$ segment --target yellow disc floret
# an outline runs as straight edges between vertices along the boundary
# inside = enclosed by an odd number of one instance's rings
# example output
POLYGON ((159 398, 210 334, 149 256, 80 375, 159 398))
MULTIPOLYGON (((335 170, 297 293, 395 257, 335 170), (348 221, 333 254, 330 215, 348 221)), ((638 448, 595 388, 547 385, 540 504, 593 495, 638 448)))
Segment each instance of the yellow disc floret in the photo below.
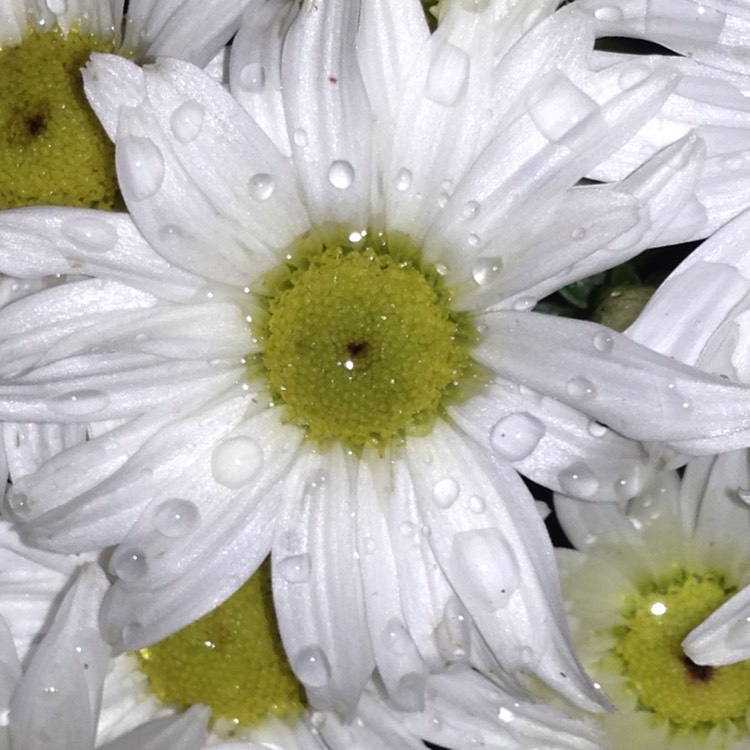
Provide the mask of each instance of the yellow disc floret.
POLYGON ((726 583, 726 577, 717 572, 691 572, 681 569, 659 581, 651 581, 640 587, 640 596, 629 596, 622 612, 624 624, 615 629, 614 655, 620 662, 621 672, 637 695, 641 708, 670 723, 673 731, 704 731, 726 722, 733 722, 744 727, 746 714, 750 705, 750 661, 718 668, 694 664, 683 652, 681 642, 687 634, 729 597, 734 589, 726 583))
POLYGON ((304 709, 304 693, 289 667, 277 629, 271 596, 269 567, 265 563, 243 587, 219 607, 187 627, 158 643, 139 652, 141 668, 149 678, 150 688, 162 703, 180 709, 199 703, 210 706, 213 723, 222 718, 232 725, 243 727, 259 724, 267 716, 290 718, 299 716, 304 709))
POLYGON ((0 209, 45 204, 112 209, 118 197, 113 147, 85 98, 80 71, 93 51, 110 52, 114 41, 72 31, 65 35, 60 30, 40 31, 30 30, 18 45, 0 48, 0 209))
MULTIPOLYGON (((468 352, 471 341, 467 318, 450 310, 450 294, 435 271, 421 268, 415 252, 406 238, 377 236, 372 241, 323 243, 313 252, 292 261, 267 299, 267 318, 258 330, 263 350, 262 358, 273 398, 287 405, 287 419, 303 427, 310 438, 320 442, 335 440, 357 451, 366 445, 381 447, 404 434, 424 431, 461 384, 473 371, 468 352)), ((366 231, 356 237, 367 237, 366 231)))

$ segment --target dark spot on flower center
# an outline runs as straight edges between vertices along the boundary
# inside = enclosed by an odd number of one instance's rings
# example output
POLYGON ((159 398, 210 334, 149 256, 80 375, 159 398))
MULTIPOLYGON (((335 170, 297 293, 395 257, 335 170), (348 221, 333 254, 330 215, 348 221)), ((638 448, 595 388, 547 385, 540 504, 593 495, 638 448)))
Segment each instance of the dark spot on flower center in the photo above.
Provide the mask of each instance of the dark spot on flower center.
POLYGON ((369 342, 365 341, 352 341, 347 344, 347 352, 351 358, 364 358, 368 354, 369 348, 369 342))
POLYGON ((710 682, 713 675, 714 669, 711 665, 700 665, 691 660, 687 655, 683 654, 682 657, 682 662, 690 681, 704 683, 710 682))
POLYGON ((30 138, 36 137, 46 129, 46 117, 43 113, 39 112, 24 117, 24 127, 26 132, 30 138))

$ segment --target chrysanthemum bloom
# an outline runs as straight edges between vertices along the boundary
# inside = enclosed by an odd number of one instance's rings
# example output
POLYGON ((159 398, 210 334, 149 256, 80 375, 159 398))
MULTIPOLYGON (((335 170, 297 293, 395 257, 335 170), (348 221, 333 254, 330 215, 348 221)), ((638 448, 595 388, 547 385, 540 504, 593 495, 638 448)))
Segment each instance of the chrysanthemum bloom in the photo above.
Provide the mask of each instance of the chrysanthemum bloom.
POLYGON ((97 611, 107 580, 94 564, 75 572, 76 560, 22 546, 5 524, 0 524, 0 558, 14 567, 16 580, 0 580, 0 666, 4 679, 0 695, 0 741, 11 750, 88 750, 95 747, 111 750, 196 750, 234 738, 221 748, 265 747, 346 750, 355 747, 421 748, 423 737, 449 748, 474 744, 511 750, 538 748, 596 750, 596 731, 588 722, 566 717, 542 704, 510 695, 475 672, 462 668, 429 679, 426 711, 412 714, 398 712, 385 703, 372 683, 349 722, 331 714, 307 710, 302 690, 290 671, 274 628, 267 568, 216 611, 141 654, 125 654, 113 659, 96 626, 97 611), (67 589, 64 600, 54 596, 67 589), (194 704, 199 698, 207 707, 194 704), (206 732, 207 719, 213 730, 206 732))
POLYGON ((580 551, 558 549, 564 594, 574 640, 584 664, 615 704, 618 713, 596 716, 606 734, 603 747, 615 750, 637 747, 646 750, 739 750, 746 747, 750 736, 750 660, 719 668, 695 663, 680 644, 691 630, 750 580, 750 559, 748 552, 750 509, 738 498, 736 482, 748 481, 748 464, 743 451, 714 458, 706 457, 689 462, 680 485, 677 475, 664 474, 663 480, 632 500, 627 509, 558 498, 555 504, 563 527, 580 551))
MULTIPOLYGON (((708 236, 720 226, 750 206, 750 35, 750 18, 746 3, 732 0, 576 0, 576 10, 590 14, 595 22, 597 37, 628 37, 663 46, 672 57, 654 54, 637 58, 645 71, 668 60, 683 77, 656 116, 646 123, 635 137, 591 172, 591 177, 610 181, 626 175, 656 152, 695 129, 706 142, 707 154, 696 187, 696 200, 687 205, 678 219, 661 238, 671 243, 708 236)), ((622 63, 623 55, 599 50, 591 62, 600 68, 622 63)), ((601 47, 607 49, 607 39, 601 47)))
POLYGON ((208 64, 237 29, 245 0, 133 0, 128 3, 127 18, 123 18, 124 0, 81 0, 72 4, 62 0, 7 0, 0 13, 0 209, 39 204, 52 204, 111 209, 119 204, 113 148, 84 97, 80 70, 94 51, 114 52, 139 62, 153 59, 158 55, 179 57, 203 66, 208 64))
POLYGON ((661 357, 602 327, 530 313, 535 301, 564 283, 604 268, 653 243, 689 195, 701 144, 689 137, 617 185, 578 187, 579 178, 626 140, 658 108, 676 82, 669 69, 645 76, 628 62, 599 74, 585 67, 592 42, 592 24, 569 9, 540 21, 539 6, 452 4, 437 33, 429 37, 419 3, 325 2, 253 4, 235 46, 230 82, 247 111, 197 67, 171 60, 142 69, 119 57, 98 57, 87 72, 88 95, 116 143, 120 185, 131 216, 67 209, 25 209, 0 214, 0 270, 21 278, 74 273, 80 277, 10 304, 0 314, 0 414, 7 420, 88 424, 90 440, 60 452, 35 472, 16 477, 6 507, 34 543, 67 552, 118 545, 109 564, 117 580, 103 603, 102 622, 116 648, 131 650, 156 642, 212 609, 240 587, 271 551, 277 615, 292 668, 315 707, 350 710, 374 669, 401 707, 421 706, 427 672, 457 660, 490 666, 511 683, 530 671, 586 708, 601 702, 569 649, 551 547, 537 509, 514 469, 568 493, 614 499, 634 494, 651 468, 641 448, 629 439, 679 441, 710 433, 728 449, 748 442, 749 392, 661 357))

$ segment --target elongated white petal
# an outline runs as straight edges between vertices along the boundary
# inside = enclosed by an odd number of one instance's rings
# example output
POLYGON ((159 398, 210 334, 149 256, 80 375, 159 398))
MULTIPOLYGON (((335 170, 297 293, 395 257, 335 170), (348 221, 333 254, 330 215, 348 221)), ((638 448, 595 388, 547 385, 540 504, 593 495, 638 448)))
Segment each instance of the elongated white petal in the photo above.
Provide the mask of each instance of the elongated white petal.
POLYGON ((99 746, 97 750, 203 750, 206 745, 207 724, 210 713, 205 706, 193 705, 182 713, 172 716, 155 719, 134 729, 112 741, 99 746))

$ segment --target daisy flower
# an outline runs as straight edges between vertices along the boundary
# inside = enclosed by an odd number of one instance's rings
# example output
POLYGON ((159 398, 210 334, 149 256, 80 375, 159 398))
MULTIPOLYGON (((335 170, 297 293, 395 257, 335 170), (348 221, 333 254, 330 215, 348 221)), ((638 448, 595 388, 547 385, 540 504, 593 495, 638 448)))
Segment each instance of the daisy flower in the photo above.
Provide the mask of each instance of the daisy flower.
POLYGON ((46 203, 111 209, 119 205, 113 148, 84 97, 80 71, 93 52, 114 52, 142 63, 159 55, 180 57, 205 67, 236 31, 245 2, 241 0, 158 0, 130 0, 126 17, 123 13, 124 0, 81 0, 69 3, 64 0, 7 0, 0 11, 0 121, 3 125, 0 140, 0 209, 46 203))
POLYGON ((350 713, 374 670, 398 706, 420 708, 428 673, 455 662, 481 663, 518 688, 530 672, 587 709, 602 703, 569 648, 553 555, 542 520, 516 470, 565 493, 613 500, 634 494, 653 469, 637 440, 680 442, 708 434, 726 450, 746 444, 750 418, 748 390, 664 358, 601 326, 531 313, 536 300, 562 285, 624 259, 653 243, 688 197, 701 156, 701 143, 689 136, 617 184, 578 186, 581 176, 635 133, 676 85, 668 68, 644 76, 628 62, 600 73, 588 69, 593 23, 569 9, 552 13, 554 5, 451 4, 436 34, 429 35, 418 2, 253 3, 230 60, 230 86, 244 106, 197 67, 166 58, 143 69, 117 56, 97 56, 86 71, 87 95, 115 141, 119 181, 130 216, 60 208, 30 208, 0 213, 0 270, 23 280, 58 273, 78 276, 9 304, 0 313, 0 416, 8 421, 85 424, 90 439, 57 452, 35 471, 15 477, 5 506, 33 543, 63 552, 116 547, 108 565, 116 580, 104 599, 100 622, 118 651, 151 645, 211 610, 238 590, 271 551, 276 614, 292 668, 314 707, 350 713))
POLYGON ((448 748, 474 743, 509 750, 544 748, 596 750, 596 732, 587 722, 567 717, 527 698, 514 697, 475 672, 461 668, 429 679, 426 711, 412 714, 400 713, 383 701, 375 684, 370 685, 351 720, 306 708, 301 687, 293 678, 274 628, 267 568, 216 611, 181 632, 139 654, 125 654, 113 659, 96 626, 98 604, 106 587, 106 577, 94 563, 75 570, 80 560, 24 547, 4 523, 0 525, 0 554, 13 560, 16 581, 0 581, 0 664, 5 675, 0 700, 0 734, 10 750, 53 748, 59 750, 200 749, 208 746, 238 749, 260 747, 342 749, 357 747, 421 748, 423 736, 448 748), (35 633, 35 642, 29 647, 27 632, 35 633), (209 706, 192 705, 197 696, 209 706), (209 713, 212 732, 205 731, 209 713), (65 597, 49 598, 52 590, 65 597))
MULTIPOLYGON (((592 171, 590 177, 610 181, 629 173, 655 153, 693 129, 700 134, 706 144, 707 156, 696 186, 695 198, 662 237, 665 242, 674 243, 706 236, 749 207, 750 169, 750 100, 750 16, 745 3, 727 0, 576 0, 575 6, 581 12, 589 13, 595 22, 598 37, 630 37, 659 45, 680 56, 666 58, 683 76, 657 115, 646 123, 636 136, 592 171)), ((593 65, 603 67, 622 64, 623 55, 600 50, 592 60, 593 65)), ((664 63, 665 55, 653 54, 636 57, 645 70, 664 63)))
POLYGON ((737 494, 737 481, 748 481, 748 465, 744 450, 719 456, 694 459, 687 466, 682 480, 669 472, 627 505, 599 505, 558 497, 555 504, 562 526, 578 550, 558 550, 563 589, 573 637, 584 664, 614 703, 618 713, 596 716, 605 734, 604 747, 613 750, 636 747, 648 750, 738 750, 747 746, 750 709, 750 661, 715 667, 696 663, 680 644, 692 629, 750 581, 748 541, 750 510, 737 494))

